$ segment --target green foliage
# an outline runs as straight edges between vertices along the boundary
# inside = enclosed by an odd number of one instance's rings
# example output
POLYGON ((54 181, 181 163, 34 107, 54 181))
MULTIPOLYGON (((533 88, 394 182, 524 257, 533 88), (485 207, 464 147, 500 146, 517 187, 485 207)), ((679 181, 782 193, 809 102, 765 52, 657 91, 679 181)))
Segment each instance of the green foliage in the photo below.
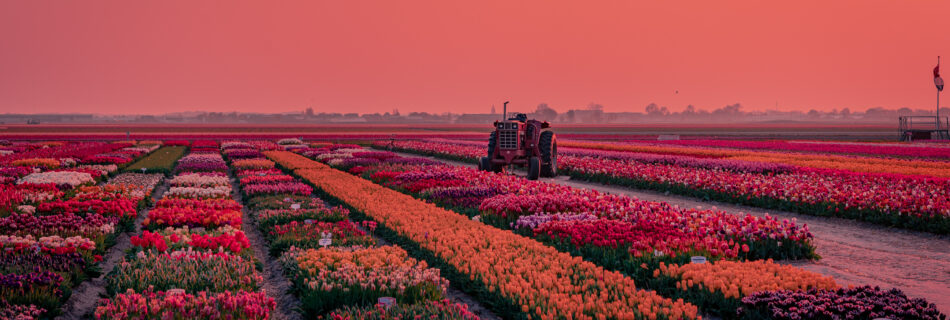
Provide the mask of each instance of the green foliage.
POLYGON ((135 162, 123 170, 123 172, 132 172, 141 173, 143 168, 146 168, 145 173, 161 173, 169 176, 173 171, 177 160, 183 156, 187 150, 187 147, 183 146, 165 146, 153 152, 147 156, 135 162))

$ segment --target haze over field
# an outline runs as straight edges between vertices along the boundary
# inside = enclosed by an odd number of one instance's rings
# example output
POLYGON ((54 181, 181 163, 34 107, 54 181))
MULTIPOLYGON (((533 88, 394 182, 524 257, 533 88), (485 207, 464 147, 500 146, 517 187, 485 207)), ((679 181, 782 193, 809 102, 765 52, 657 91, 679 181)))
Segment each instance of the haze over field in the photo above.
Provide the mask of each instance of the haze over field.
POLYGON ((597 103, 608 112, 642 112, 650 102, 676 113, 691 105, 709 111, 739 102, 747 112, 770 109, 803 111, 862 110, 875 107, 933 110, 935 100, 931 72, 938 54, 950 52, 947 32, 950 21, 950 1, 876 1, 714 2, 697 0, 652 2, 614 1, 593 2, 531 0, 466 3, 439 1, 287 1, 261 6, 249 1, 209 2, 181 1, 143 2, 111 1, 54 2, 10 1, 0 2, 0 113, 54 113, 155 114, 201 110, 217 112, 287 112, 312 107, 318 112, 381 113, 394 110, 427 112, 486 113, 506 99, 529 111, 542 102, 561 112, 597 103))

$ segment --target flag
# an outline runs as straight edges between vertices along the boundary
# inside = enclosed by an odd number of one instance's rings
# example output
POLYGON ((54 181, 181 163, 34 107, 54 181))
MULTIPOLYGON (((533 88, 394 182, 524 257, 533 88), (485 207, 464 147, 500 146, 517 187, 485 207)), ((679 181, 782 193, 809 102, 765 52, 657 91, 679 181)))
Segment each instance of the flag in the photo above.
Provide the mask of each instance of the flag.
POLYGON ((944 86, 944 82, 940 76, 939 73, 939 64, 934 68, 933 72, 934 76, 934 82, 938 92, 943 90, 944 86))

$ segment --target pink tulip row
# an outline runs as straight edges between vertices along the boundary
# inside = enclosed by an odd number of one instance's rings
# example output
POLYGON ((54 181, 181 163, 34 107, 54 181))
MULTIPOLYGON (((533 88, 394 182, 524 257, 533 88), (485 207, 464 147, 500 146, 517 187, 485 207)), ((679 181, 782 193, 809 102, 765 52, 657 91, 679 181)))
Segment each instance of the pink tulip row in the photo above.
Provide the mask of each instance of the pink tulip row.
POLYGON ((626 143, 688 146, 722 148, 761 150, 777 150, 816 153, 856 154, 908 158, 929 158, 947 160, 950 156, 950 147, 942 146, 931 146, 927 147, 921 146, 898 144, 876 144, 837 142, 814 142, 766 141, 720 140, 680 140, 654 141, 633 140, 626 143))
POLYGON ((38 147, 12 154, 0 157, 0 164, 8 164, 13 161, 24 159, 44 158, 61 159, 68 158, 82 160, 93 157, 97 155, 116 151, 120 149, 133 146, 133 143, 114 143, 92 142, 78 142, 76 143, 59 143, 47 145, 50 147, 38 147))
MULTIPOLYGON (((395 141, 394 146, 398 149, 430 155, 437 155, 450 157, 450 158, 474 160, 487 155, 486 147, 483 144, 480 148, 476 142, 467 142, 461 141, 445 142, 438 140, 428 141, 416 140, 395 141)), ((387 141, 378 141, 373 145, 384 149, 390 143, 387 141)))
MULTIPOLYGON (((896 174, 862 173, 839 170, 809 168, 738 160, 708 159, 677 155, 668 155, 567 148, 558 159, 559 168, 576 178, 589 179, 608 183, 663 190, 673 190, 685 194, 712 198, 718 200, 796 211, 811 214, 843 217, 939 233, 950 233, 950 179, 896 174)), ((397 148, 419 153, 471 161, 484 154, 482 147, 477 146, 478 142, 434 140, 423 141, 403 141, 395 143, 397 148)))
POLYGON ((238 319, 269 319, 270 313, 277 307, 274 299, 267 296, 266 292, 247 292, 241 291, 233 293, 228 291, 218 293, 200 292, 196 294, 190 294, 180 290, 174 290, 154 292, 150 291, 139 293, 131 290, 120 294, 111 299, 104 300, 96 309, 94 315, 98 319, 206 319, 215 320, 238 319))
POLYGON ((835 204, 847 209, 890 211, 896 214, 927 217, 936 216, 950 217, 950 179, 892 175, 862 174, 832 170, 810 169, 802 168, 789 172, 774 174, 761 174, 659 164, 651 164, 594 157, 567 157, 559 158, 560 168, 581 173, 654 182, 685 185, 691 188, 721 192, 743 197, 761 197, 778 199, 794 203, 821 204, 835 204))
MULTIPOLYGON (((811 234, 806 226, 769 217, 739 216, 716 210, 682 209, 663 202, 653 202, 560 185, 528 180, 515 176, 495 174, 462 167, 442 166, 382 166, 372 170, 371 178, 429 197, 436 201, 452 203, 468 197, 474 197, 475 208, 484 214, 498 216, 507 223, 515 223, 519 217, 528 215, 575 214, 589 214, 602 219, 632 223, 647 222, 656 223, 665 230, 674 230, 685 236, 699 237, 689 243, 700 243, 712 253, 735 256, 740 254, 741 243, 785 243, 781 250, 789 250, 789 257, 806 257, 812 255, 811 234), (390 168, 398 171, 388 174, 390 168)), ((605 240, 609 242, 622 240, 617 238, 605 240)))
POLYGON ((264 194, 287 194, 306 195, 310 195, 312 191, 311 187, 305 184, 298 182, 280 182, 276 183, 264 183, 250 184, 243 186, 243 191, 250 196, 264 194))
POLYGON ((219 153, 215 152, 201 151, 203 152, 193 152, 183 157, 178 160, 177 169, 182 171, 191 172, 227 172, 227 165, 226 163, 219 153))

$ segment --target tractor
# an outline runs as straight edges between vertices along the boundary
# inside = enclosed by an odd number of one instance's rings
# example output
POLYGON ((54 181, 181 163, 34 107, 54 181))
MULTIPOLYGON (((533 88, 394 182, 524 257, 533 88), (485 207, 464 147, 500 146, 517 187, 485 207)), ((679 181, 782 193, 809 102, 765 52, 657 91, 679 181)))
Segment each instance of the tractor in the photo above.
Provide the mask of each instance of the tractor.
POLYGON ((557 143, 555 133, 550 129, 550 125, 547 121, 528 120, 526 115, 522 113, 515 113, 513 117, 506 119, 508 100, 504 104, 503 121, 494 121, 494 130, 490 135, 487 156, 479 158, 478 166, 481 171, 504 172, 509 165, 517 165, 526 167, 528 180, 535 180, 539 177, 555 177, 557 173, 557 143))

